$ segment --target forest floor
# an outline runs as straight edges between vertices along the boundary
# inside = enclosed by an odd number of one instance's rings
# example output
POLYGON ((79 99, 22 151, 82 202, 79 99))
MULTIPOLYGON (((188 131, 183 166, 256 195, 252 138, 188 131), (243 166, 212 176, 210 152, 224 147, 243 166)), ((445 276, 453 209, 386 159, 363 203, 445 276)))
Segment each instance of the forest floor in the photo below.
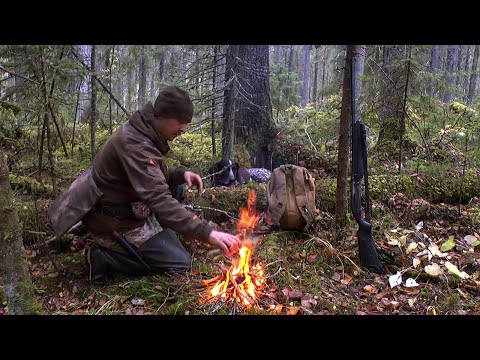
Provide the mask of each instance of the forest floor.
MULTIPOLYGON (((192 315, 237 314, 322 315, 349 314, 355 315, 386 314, 452 314, 457 315, 480 314, 480 245, 480 199, 475 199, 464 205, 431 204, 421 199, 409 200, 395 193, 387 204, 373 203, 373 236, 384 261, 390 253, 393 263, 385 261, 385 274, 370 273, 358 267, 357 225, 353 223, 340 235, 334 233, 332 214, 321 213, 313 228, 307 233, 280 231, 254 236, 258 241, 252 255, 252 264, 259 262, 263 269, 265 281, 258 290, 257 297, 252 306, 244 306, 232 300, 225 301, 207 294, 215 282, 204 283, 210 279, 223 276, 222 270, 231 266, 230 261, 207 244, 197 242, 185 244, 193 256, 192 270, 184 274, 132 277, 116 276, 114 283, 104 286, 91 286, 87 280, 87 271, 84 265, 84 242, 82 236, 74 236, 61 248, 54 245, 44 245, 36 249, 30 246, 26 248, 32 279, 36 286, 37 299, 42 305, 45 314, 88 314, 145 315, 168 314, 192 315)), ((0 299, 0 315, 8 312, 6 300, 0 299)), ((225 222, 220 227, 235 232, 235 223, 225 222)))

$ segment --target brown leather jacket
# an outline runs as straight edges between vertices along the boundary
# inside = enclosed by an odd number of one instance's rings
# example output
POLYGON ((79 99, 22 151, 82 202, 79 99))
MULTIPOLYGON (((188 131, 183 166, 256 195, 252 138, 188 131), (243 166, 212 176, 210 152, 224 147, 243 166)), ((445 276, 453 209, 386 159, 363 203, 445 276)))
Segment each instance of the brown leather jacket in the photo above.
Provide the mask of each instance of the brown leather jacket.
MULTIPOLYGON (((151 123, 154 118, 152 104, 148 103, 143 109, 134 113, 127 122, 115 131, 96 155, 93 162, 93 179, 103 194, 96 207, 103 206, 140 202, 144 203, 155 216, 162 227, 171 229, 188 238, 194 237, 201 241, 207 241, 212 229, 208 223, 183 207, 170 193, 169 185, 185 184, 184 173, 187 169, 183 167, 172 167, 168 170, 163 158, 170 149, 166 140, 152 128, 151 123)), ((143 225, 145 220, 109 216, 101 213, 90 213, 83 219, 87 228, 92 234, 110 236, 113 230, 125 232, 143 225)))

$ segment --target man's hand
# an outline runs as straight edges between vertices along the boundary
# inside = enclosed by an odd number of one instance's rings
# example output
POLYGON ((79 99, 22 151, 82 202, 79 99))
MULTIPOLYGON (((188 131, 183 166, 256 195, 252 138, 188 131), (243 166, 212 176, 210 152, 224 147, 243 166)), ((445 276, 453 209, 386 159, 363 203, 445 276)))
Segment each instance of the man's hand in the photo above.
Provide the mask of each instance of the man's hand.
POLYGON ((187 188, 191 188, 194 184, 197 188, 200 195, 201 194, 203 190, 203 182, 200 176, 197 174, 193 172, 189 171, 185 171, 184 176, 187 186, 187 188))
POLYGON ((213 230, 210 235, 208 241, 211 244, 217 247, 222 250, 227 257, 231 258, 233 254, 237 253, 241 244, 241 242, 238 236, 232 235, 228 233, 213 230))

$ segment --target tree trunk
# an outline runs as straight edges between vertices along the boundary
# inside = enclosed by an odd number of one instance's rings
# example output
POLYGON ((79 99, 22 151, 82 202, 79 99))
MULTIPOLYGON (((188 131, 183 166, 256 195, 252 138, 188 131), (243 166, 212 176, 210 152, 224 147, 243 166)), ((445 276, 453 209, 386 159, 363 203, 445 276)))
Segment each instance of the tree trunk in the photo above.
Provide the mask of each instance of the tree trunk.
POLYGON ((315 46, 314 51, 314 71, 313 86, 311 98, 315 106, 317 105, 317 101, 318 83, 318 79, 319 55, 318 55, 320 50, 319 47, 315 46))
POLYGON ((127 82, 126 101, 125 100, 127 110, 131 113, 133 112, 132 109, 133 105, 132 102, 132 95, 134 86, 133 82, 133 69, 129 66, 128 65, 127 72, 127 76, 126 74, 127 82))
POLYGON ((455 79, 456 67, 458 55, 458 45, 449 45, 447 52, 447 58, 446 71, 447 85, 443 101, 447 103, 451 102, 454 97, 452 91, 452 89, 455 84, 455 79))
POLYGON ((238 54, 239 45, 230 45, 227 50, 226 57, 225 79, 226 85, 224 89, 224 103, 222 129, 222 157, 230 159, 233 159, 234 141, 235 137, 234 124, 236 112, 235 109, 236 102, 235 101, 237 90, 237 75, 235 70, 238 54))
POLYGON ((463 101, 466 101, 468 93, 468 85, 469 73, 471 65, 472 55, 472 46, 468 45, 467 44, 466 51, 465 65, 463 73, 463 78, 462 76, 463 82, 461 88, 462 93, 463 97, 462 96, 463 101))
POLYGON ((439 46, 437 45, 433 45, 431 51, 430 67, 432 75, 432 81, 431 79, 429 90, 428 89, 429 94, 433 96, 437 91, 438 89, 436 75, 439 69, 439 46))
POLYGON ((476 90, 478 78, 478 64, 480 45, 475 45, 472 70, 470 80, 468 95, 467 100, 467 104, 471 106, 472 102, 476 95, 476 90))
POLYGON ((309 91, 310 69, 310 45, 304 45, 303 50, 302 73, 302 78, 301 103, 302 107, 305 107, 309 101, 309 91))
POLYGON ((404 124, 401 122, 403 111, 403 94, 405 93, 406 79, 406 67, 401 65, 405 58, 405 45, 393 45, 391 46, 386 46, 384 52, 383 70, 385 74, 385 85, 383 89, 383 106, 381 112, 381 126, 377 146, 384 149, 388 153, 395 154, 398 149, 400 134, 405 132, 404 124))
POLYGON ((91 54, 91 101, 90 112, 91 110, 90 117, 90 138, 91 160, 93 161, 96 152, 95 139, 95 129, 97 117, 96 108, 97 103, 96 94, 96 77, 95 73, 96 67, 96 45, 92 45, 91 54))
POLYGON ((213 60, 212 58, 213 63, 212 84, 212 101, 211 118, 212 116, 211 125, 211 132, 212 150, 212 154, 215 159, 217 151, 216 148, 216 137, 215 133, 216 125, 216 118, 215 114, 216 106, 216 81, 217 76, 216 72, 217 66, 217 47, 215 44, 213 47, 213 60))
POLYGON ((277 64, 281 64, 283 61, 283 46, 281 45, 277 45, 276 48, 277 49, 276 60, 277 64))
POLYGON ((0 275, 3 280, 3 284, 8 306, 9 315, 41 314, 41 306, 36 302, 34 287, 29 273, 28 264, 23 246, 22 231, 17 212, 13 206, 12 192, 9 180, 8 168, 5 155, 0 150, 0 275))
POLYGON ((458 50, 457 52, 456 63, 454 68, 456 72, 455 88, 459 89, 461 82, 462 77, 461 76, 461 67, 462 51, 463 49, 461 45, 458 45, 458 50))
MULTIPOLYGON (((226 119, 229 124, 235 123, 234 130, 236 143, 243 144, 249 153, 251 161, 253 167, 271 168, 270 145, 275 136, 271 102, 269 90, 269 50, 268 45, 234 45, 227 55, 227 68, 228 76, 226 82, 231 82, 229 91, 233 90, 235 97, 230 92, 228 100, 230 108, 224 114, 230 118, 226 119)), ((226 149, 221 153, 226 156, 226 149)))
MULTIPOLYGON (((346 48, 346 55, 345 68, 343 82, 343 90, 340 123, 338 146, 338 159, 337 182, 335 213, 335 221, 338 228, 346 224, 348 203, 347 199, 348 187, 348 182, 349 154, 352 122, 351 95, 351 64, 350 59, 354 58, 355 64, 355 79, 357 79, 355 93, 356 97, 355 102, 357 105, 362 93, 362 78, 364 70, 365 49, 365 45, 348 45, 346 48)), ((356 106, 357 118, 360 119, 360 106, 356 106)))
POLYGON ((145 55, 146 49, 146 45, 141 45, 140 56, 139 68, 138 73, 139 84, 138 93, 138 101, 137 106, 138 108, 142 108, 145 104, 146 100, 146 89, 147 79, 146 60, 145 55))
POLYGON ((329 52, 326 48, 324 52, 325 54, 322 64, 322 71, 321 90, 321 99, 320 101, 323 106, 323 100, 325 91, 324 91, 327 81, 326 77, 327 75, 326 67, 329 54, 329 52))
MULTIPOLYGON (((108 82, 108 86, 111 94, 112 92, 112 68, 115 56, 115 45, 112 45, 111 49, 111 53, 109 50, 108 53, 108 59, 107 57, 108 65, 108 76, 109 74, 108 82)), ((109 97, 109 128, 110 136, 113 132, 112 105, 112 99, 113 98, 109 97)))

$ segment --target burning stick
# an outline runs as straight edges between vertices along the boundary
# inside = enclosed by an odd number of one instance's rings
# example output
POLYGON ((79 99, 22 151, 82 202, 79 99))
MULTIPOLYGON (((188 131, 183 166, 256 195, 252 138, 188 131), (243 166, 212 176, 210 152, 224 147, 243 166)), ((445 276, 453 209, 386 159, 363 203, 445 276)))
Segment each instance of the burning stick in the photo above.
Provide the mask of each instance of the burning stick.
POLYGON ((226 302, 232 299, 237 303, 248 307, 256 304, 258 298, 261 290, 265 283, 264 270, 260 264, 251 266, 251 258, 254 248, 253 242, 257 243, 258 237, 252 237, 252 232, 261 216, 255 209, 256 199, 256 195, 254 189, 248 194, 247 208, 240 208, 240 218, 237 224, 238 233, 243 241, 243 246, 239 249, 238 258, 234 258, 229 269, 224 265, 218 265, 223 273, 202 283, 207 286, 215 282, 208 292, 208 301, 214 302, 220 299, 226 302))
POLYGON ((222 276, 220 275, 218 275, 213 278, 205 280, 202 281, 202 285, 205 286, 209 286, 211 283, 216 282, 222 279, 222 276))

